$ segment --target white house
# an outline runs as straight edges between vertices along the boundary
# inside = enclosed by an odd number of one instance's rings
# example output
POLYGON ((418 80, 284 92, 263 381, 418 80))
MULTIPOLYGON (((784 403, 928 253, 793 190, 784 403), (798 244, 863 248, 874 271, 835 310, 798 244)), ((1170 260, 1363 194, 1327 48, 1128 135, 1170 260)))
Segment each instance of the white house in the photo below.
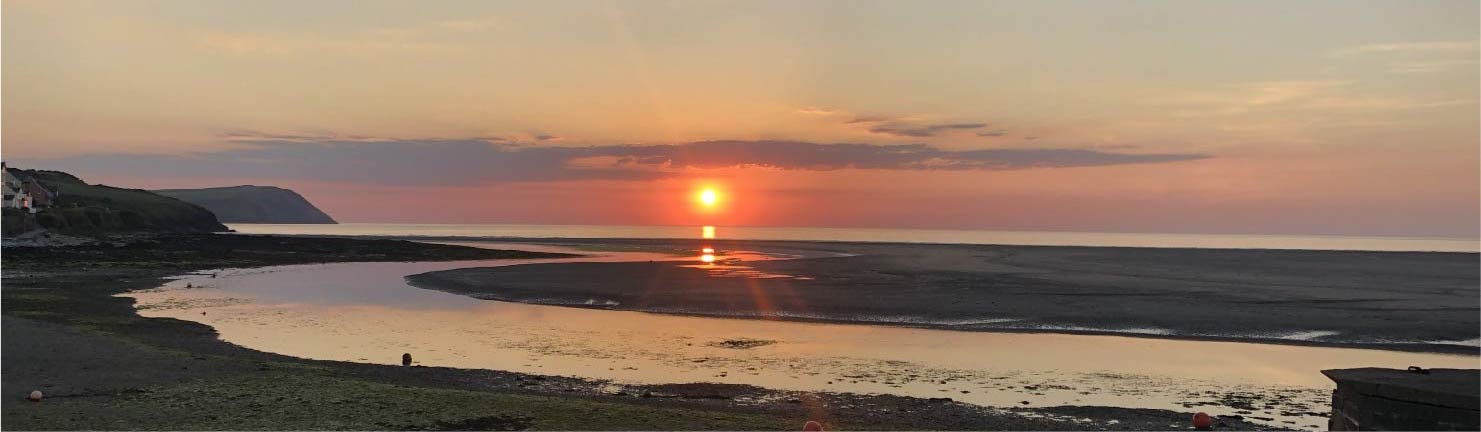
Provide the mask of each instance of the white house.
POLYGON ((33 205, 33 200, 30 194, 26 191, 25 182, 17 176, 11 173, 8 167, 2 162, 0 162, 0 172, 3 172, 3 207, 10 208, 26 209, 32 212, 37 210, 33 205))

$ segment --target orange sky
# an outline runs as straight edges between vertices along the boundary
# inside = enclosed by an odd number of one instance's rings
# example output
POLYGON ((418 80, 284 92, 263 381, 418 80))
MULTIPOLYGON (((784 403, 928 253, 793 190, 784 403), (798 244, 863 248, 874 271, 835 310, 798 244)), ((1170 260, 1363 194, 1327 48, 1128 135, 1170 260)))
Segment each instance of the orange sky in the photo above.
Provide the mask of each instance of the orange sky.
POLYGON ((1478 106, 1478 5, 1467 1, 1304 3, 1245 1, 1045 2, 441 2, 435 6, 397 1, 93 2, 18 0, 3 3, 3 158, 17 166, 68 170, 96 182, 132 187, 191 187, 264 184, 294 188, 340 221, 909 227, 1044 230, 1478 237, 1481 233, 1481 110, 1478 106), (695 212, 692 193, 706 181, 725 191, 724 211, 695 212))

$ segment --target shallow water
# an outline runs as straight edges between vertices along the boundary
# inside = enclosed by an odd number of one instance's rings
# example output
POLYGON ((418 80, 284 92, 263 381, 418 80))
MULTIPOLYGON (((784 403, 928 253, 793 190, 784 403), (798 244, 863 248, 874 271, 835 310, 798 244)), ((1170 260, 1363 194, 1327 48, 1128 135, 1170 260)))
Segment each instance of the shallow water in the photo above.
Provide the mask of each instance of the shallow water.
MULTIPOLYGON (((945 397, 986 406, 1094 405, 1168 409, 1271 418, 1267 424, 1318 429, 1324 426, 1332 385, 1319 370, 1348 367, 1477 367, 1478 357, 1373 350, 1079 335, 964 332, 912 328, 695 317, 488 301, 407 286, 405 275, 456 268, 542 262, 696 259, 655 252, 602 252, 600 256, 557 260, 519 260, 428 263, 352 263, 288 266, 208 272, 175 280, 160 289, 133 293, 142 316, 180 318, 213 326, 224 340, 254 349, 314 359, 399 364, 401 352, 410 352, 421 365, 493 369, 639 383, 714 382, 748 384, 777 389, 899 394, 922 397, 945 397)), ((774 255, 733 252, 716 258, 765 259, 774 255)), ((491 247, 530 249, 532 245, 485 245, 491 247)), ((538 246, 545 251, 572 251, 558 247, 538 246)))
MULTIPOLYGON (((1188 248, 1276 249, 1481 252, 1481 238, 1439 238, 1210 234, 1120 233, 965 230, 838 228, 747 227, 712 227, 711 236, 737 240, 781 240, 1020 245, 1188 248)), ((501 224, 403 224, 348 223, 338 224, 229 224, 232 229, 244 234, 279 234, 361 236, 492 237, 549 238, 615 238, 686 239, 700 237, 701 227, 681 226, 547 225, 501 224)))

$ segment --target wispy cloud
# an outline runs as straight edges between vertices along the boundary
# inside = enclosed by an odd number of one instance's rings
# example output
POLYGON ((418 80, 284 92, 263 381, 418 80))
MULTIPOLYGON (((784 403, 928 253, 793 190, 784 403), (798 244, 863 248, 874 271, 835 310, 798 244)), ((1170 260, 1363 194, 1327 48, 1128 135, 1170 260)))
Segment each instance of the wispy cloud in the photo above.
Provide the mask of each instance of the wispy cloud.
POLYGON ((815 116, 827 116, 841 113, 840 111, 833 109, 821 107, 816 107, 810 106, 797 109, 796 112, 799 114, 815 116))
POLYGON ((1004 129, 998 129, 996 130, 977 132, 976 135, 982 137, 1001 137, 1006 135, 1007 131, 1004 129))
POLYGON ((1398 74, 1427 74, 1474 66, 1478 63, 1478 54, 1481 54, 1481 41, 1427 41, 1422 42, 1383 43, 1346 47, 1329 52, 1330 57, 1351 57, 1363 55, 1375 56, 1385 59, 1393 59, 1388 66, 1388 72, 1398 74))
POLYGON ((891 135, 905 137, 932 137, 944 131, 964 129, 979 129, 987 126, 987 123, 951 123, 947 124, 937 124, 922 126, 913 126, 897 124, 892 124, 876 126, 869 129, 869 132, 873 133, 891 135))
POLYGON ((920 115, 901 116, 897 115, 855 115, 842 122, 846 126, 861 128, 869 133, 906 138, 927 138, 937 136, 942 133, 954 130, 962 130, 979 129, 989 125, 985 122, 963 122, 929 123, 924 120, 934 116, 920 115))
POLYGON ((1389 72, 1399 74, 1421 74, 1434 73, 1471 66, 1473 72, 1476 65, 1481 62, 1476 59, 1459 59, 1457 60, 1418 61, 1390 63, 1389 67, 1389 72))
MULTIPOLYGON (((233 129, 221 133, 220 137, 231 142, 243 142, 247 143, 262 142, 299 142, 308 143, 331 142, 397 142, 406 140, 392 137, 383 137, 325 132, 270 132, 246 129, 233 129)), ((466 140, 490 142, 515 142, 520 140, 508 137, 489 135, 465 136, 453 138, 421 138, 425 141, 449 141, 466 140)), ((554 139, 561 139, 557 136, 540 135, 554 139)))
POLYGON ((300 35, 283 35, 240 33, 213 33, 201 36, 198 41, 201 46, 214 51, 240 55, 264 54, 277 55, 327 53, 346 54, 373 54, 393 52, 449 52, 457 50, 457 46, 436 42, 413 40, 387 32, 371 32, 366 34, 342 38, 308 34, 300 35))
POLYGON ((1426 41, 1421 42, 1384 43, 1370 44, 1343 48, 1332 51, 1331 55, 1338 57, 1362 54, 1381 53, 1423 53, 1446 52, 1465 52, 1476 53, 1481 46, 1477 41, 1426 41))
POLYGON ((818 171, 852 169, 905 170, 1001 170, 1159 163, 1205 159, 1211 155, 1195 153, 1125 153, 1094 149, 1044 148, 949 150, 927 145, 825 144, 795 141, 707 141, 668 145, 613 145, 582 147, 535 146, 495 143, 482 139, 422 140, 306 140, 296 137, 238 142, 242 147, 215 152, 186 155, 87 155, 59 159, 26 161, 27 165, 74 170, 92 174, 124 174, 159 171, 150 167, 172 166, 166 175, 190 178, 270 178, 376 184, 419 185, 465 185, 493 183, 586 180, 649 180, 684 175, 686 170, 749 167, 818 171))
POLYGON ((894 120, 897 118, 885 116, 859 116, 861 117, 856 117, 844 122, 846 124, 865 124, 886 122, 894 120))
POLYGON ((497 28, 503 24, 503 19, 495 16, 429 22, 400 27, 370 28, 340 33, 224 32, 215 32, 202 35, 197 39, 199 45, 210 50, 238 55, 276 55, 332 53, 337 54, 381 54, 399 52, 453 52, 462 48, 458 45, 448 42, 448 37, 463 33, 481 32, 497 28))
POLYGON ((486 16, 486 17, 462 19, 450 20, 442 21, 435 24, 438 26, 444 28, 461 32, 480 32, 498 28, 506 24, 502 18, 495 16, 486 16))
POLYGON ((1239 103, 1253 106, 1279 104, 1309 97, 1325 90, 1350 85, 1349 81, 1325 80, 1318 81, 1270 81, 1253 83, 1240 86, 1241 92, 1239 103))
POLYGON ((1271 81, 1235 84, 1185 94, 1160 102, 1185 107, 1174 111, 1173 115, 1188 118, 1241 115, 1264 112, 1297 111, 1398 111, 1475 104, 1476 99, 1419 100, 1406 98, 1384 97, 1365 95, 1349 81, 1325 80, 1310 81, 1271 81))

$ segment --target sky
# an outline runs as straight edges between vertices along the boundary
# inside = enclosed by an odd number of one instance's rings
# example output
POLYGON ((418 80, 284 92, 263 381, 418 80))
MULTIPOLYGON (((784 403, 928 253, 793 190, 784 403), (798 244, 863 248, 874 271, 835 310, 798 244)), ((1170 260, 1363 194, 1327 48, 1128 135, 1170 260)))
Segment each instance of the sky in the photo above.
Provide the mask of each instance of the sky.
POLYGON ((294 189, 341 222, 807 226, 1135 232, 1481 237, 1480 11, 1476 1, 629 1, 5 1, 0 8, 0 155, 14 167, 66 170, 91 182, 139 189, 271 184, 294 189), (721 208, 705 212, 692 203, 696 189, 720 190, 721 208))

